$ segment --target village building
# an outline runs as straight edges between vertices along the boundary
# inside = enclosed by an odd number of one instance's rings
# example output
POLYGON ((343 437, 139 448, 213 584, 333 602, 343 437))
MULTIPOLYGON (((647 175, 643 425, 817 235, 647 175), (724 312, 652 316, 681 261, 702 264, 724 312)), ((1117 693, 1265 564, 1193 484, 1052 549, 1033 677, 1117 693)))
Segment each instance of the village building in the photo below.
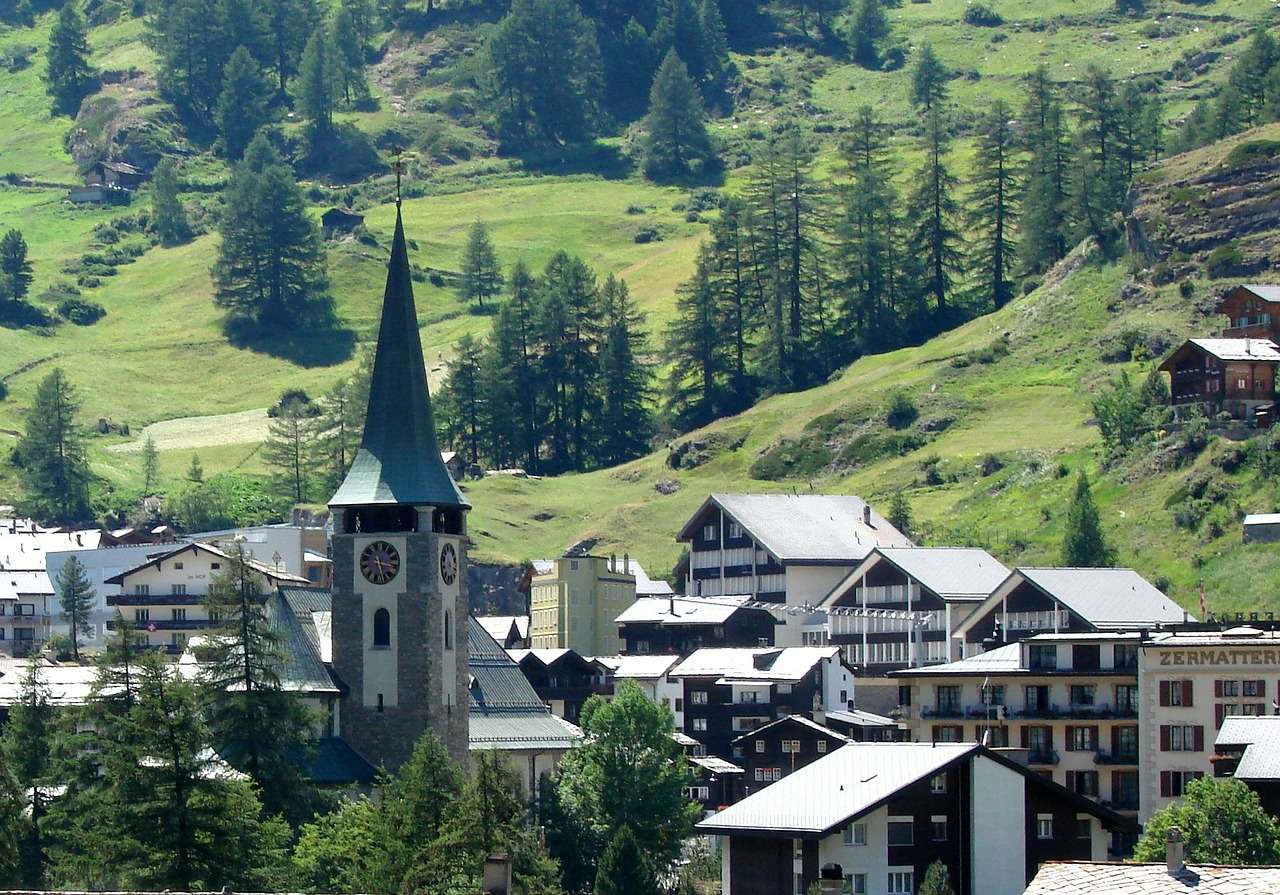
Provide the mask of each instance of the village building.
POLYGON ((640 688, 641 692, 652 701, 668 708, 673 712, 676 731, 683 730, 684 716, 683 683, 670 677, 670 673, 682 658, 676 655, 627 655, 594 657, 595 661, 610 669, 615 691, 622 681, 629 681, 640 688))
POLYGON ((0 652, 15 657, 23 657, 36 654, 42 649, 53 633, 55 622, 60 618, 61 608, 53 586, 46 572, 42 570, 26 570, 20 571, 0 570, 0 652))
POLYGON ((611 696, 613 692, 611 669, 602 663, 582 656, 575 651, 564 649, 508 649, 508 653, 527 679, 540 699, 556 717, 577 723, 583 706, 592 695, 611 696))
POLYGON ((1163 361, 1159 369, 1170 374, 1170 404, 1178 410, 1197 405, 1210 417, 1225 412, 1234 419, 1264 425, 1271 425, 1276 397, 1276 371, 1280 363, 1280 347, 1269 339, 1247 338, 1208 338, 1188 340, 1163 361))
POLYGON ((1271 543, 1280 542, 1280 513, 1270 513, 1268 514, 1250 514, 1245 516, 1242 525, 1242 535, 1244 543, 1271 543))
MULTIPOLYGON (((142 645, 176 654, 183 653, 191 636, 216 627, 220 622, 210 614, 207 604, 211 586, 229 566, 230 556, 221 549, 193 541, 168 550, 106 580, 104 584, 118 586, 119 592, 105 596, 107 608, 114 615, 108 622, 108 629, 115 625, 114 613, 119 612, 125 625, 132 629, 142 645)), ((278 571, 253 559, 245 561, 262 600, 280 585, 307 585, 306 579, 278 571)))
POLYGON ((732 760, 732 741, 739 736, 792 713, 821 718, 823 712, 852 708, 854 696, 854 676, 835 647, 791 647, 783 648, 704 648, 681 661, 669 674, 683 686, 683 731, 705 746, 709 754, 732 760))
POLYGON ((972 656, 992 647, 1025 639, 1041 633, 1094 633, 1110 631, 1130 631, 1182 623, 1191 619, 1187 612, 1132 569, 1090 568, 1044 568, 1020 567, 1011 575, 955 629, 953 637, 961 641, 963 657, 972 656))
MULTIPOLYGON (((1042 634, 952 663, 897 672, 892 676, 903 685, 903 704, 896 714, 916 742, 976 742, 993 747, 1025 750, 1025 763, 1034 771, 1116 811, 1135 818, 1139 809, 1139 714, 1138 651, 1141 635, 1136 633, 1042 634)), ((1111 846, 1111 855, 1124 856, 1131 852, 1134 841, 1121 832, 1111 846)))
POLYGON ((698 831, 720 837, 723 895, 772 895, 808 892, 823 871, 844 877, 844 890, 854 895, 909 895, 916 892, 930 863, 943 861, 957 895, 1020 895, 1043 862, 1051 860, 1091 860, 1104 856, 1109 831, 1130 828, 1132 821, 1037 774, 1000 752, 975 744, 849 743, 699 823, 698 831))
POLYGON ((477 616, 476 620, 495 641, 505 649, 529 649, 529 617, 525 616, 477 616))
POLYGON ((553 560, 536 560, 530 587, 530 642, 534 649, 572 649, 583 655, 608 655, 620 653, 622 645, 615 619, 637 599, 637 578, 632 560, 626 554, 621 558, 572 553, 553 560))
POLYGON ((332 562, 328 555, 328 534, 323 526, 293 523, 263 525, 194 533, 189 538, 219 547, 224 550, 230 549, 233 544, 242 547, 246 555, 263 565, 305 579, 314 587, 329 588, 332 582, 332 562))
MULTIPOLYGON (((905 727, 892 717, 874 713, 861 709, 826 711, 823 721, 824 725, 854 742, 889 742, 909 740, 908 732, 905 727)), ((862 695, 859 691, 858 700, 862 700, 862 695)))
POLYGON ((1226 719, 1235 716, 1267 716, 1280 699, 1280 634, 1274 623, 1249 622, 1226 627, 1154 632, 1139 645, 1141 809, 1139 819, 1144 822, 1151 814, 1180 798, 1191 779, 1214 774, 1215 740, 1226 719))
POLYGON ((1243 284, 1229 290, 1220 301, 1216 308, 1216 313, 1224 315, 1228 318, 1228 325, 1220 332, 1223 338, 1257 338, 1280 342, 1280 286, 1251 284, 1243 284))
POLYGON ((328 209, 321 214, 321 223, 322 231, 327 238, 332 238, 335 234, 352 232, 364 224, 364 216, 347 208, 340 208, 335 206, 328 209))
POLYGON ((743 794, 748 795, 802 768, 850 742, 849 738, 817 723, 807 716, 797 714, 784 717, 732 739, 732 759, 745 770, 743 794))
POLYGON ((615 619, 625 654, 670 654, 686 656, 703 647, 746 647, 773 646, 776 620, 770 611, 759 606, 746 605, 750 599, 746 595, 697 598, 671 596, 639 598, 615 619))
POLYGON ((1258 795, 1264 809, 1275 818, 1280 819, 1280 715, 1230 716, 1225 718, 1214 742, 1214 755, 1211 759, 1216 777, 1234 777, 1243 782, 1258 795))
POLYGON ((822 631, 826 620, 812 609, 877 546, 908 547, 912 542, 857 496, 774 494, 714 494, 710 495, 680 530, 676 540, 687 545, 688 553, 684 591, 687 596, 747 595, 762 603, 779 604, 780 624, 775 636, 778 645, 797 646, 804 642, 805 631, 822 631), (783 614, 784 606, 794 610, 783 614))

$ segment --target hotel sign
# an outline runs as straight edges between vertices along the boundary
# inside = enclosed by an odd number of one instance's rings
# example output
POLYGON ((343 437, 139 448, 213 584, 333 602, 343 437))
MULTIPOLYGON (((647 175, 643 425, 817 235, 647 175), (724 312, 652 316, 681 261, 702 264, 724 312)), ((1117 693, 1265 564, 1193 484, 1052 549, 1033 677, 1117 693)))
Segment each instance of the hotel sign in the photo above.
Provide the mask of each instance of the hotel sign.
POLYGON ((1213 648, 1189 648, 1181 650, 1159 650, 1159 665, 1163 667, 1179 666, 1183 667, 1194 666, 1212 667, 1231 666, 1280 666, 1280 649, 1270 648, 1225 649, 1213 648))

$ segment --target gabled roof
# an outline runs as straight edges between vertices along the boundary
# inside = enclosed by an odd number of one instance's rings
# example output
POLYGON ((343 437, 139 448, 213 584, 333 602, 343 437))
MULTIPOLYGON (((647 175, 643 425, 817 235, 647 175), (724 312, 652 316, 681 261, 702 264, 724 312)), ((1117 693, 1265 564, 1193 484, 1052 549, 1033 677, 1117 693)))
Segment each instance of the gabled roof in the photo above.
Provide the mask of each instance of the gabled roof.
POLYGON ((723 774, 740 774, 745 773, 743 768, 724 759, 714 756, 686 756, 686 760, 691 764, 702 768, 712 773, 723 774))
POLYGON ((40 570, 26 570, 22 571, 0 571, 0 600, 15 600, 27 596, 50 596, 56 593, 54 588, 46 571, 40 570))
POLYGON ((468 507, 439 453, 410 274, 410 268, 400 208, 398 206, 365 422, 361 445, 342 484, 328 503, 335 507, 370 505, 427 505, 439 507, 468 507))
POLYGON ((1175 874, 1169 874, 1166 864, 1149 864, 1051 861, 1043 863, 1023 895, 1080 895, 1086 893, 1123 895, 1269 895, 1280 891, 1280 866, 1236 866, 1189 864, 1175 874))
POLYGON ((1230 716, 1224 719, 1220 730, 1215 740, 1215 749, 1245 746, 1244 751, 1232 776, 1245 781, 1280 781, 1280 716, 1230 716))
POLYGON ((866 727, 897 727, 897 722, 889 717, 861 710, 844 710, 826 711, 825 720, 833 720, 853 726, 866 727))
POLYGON ((1228 297, 1237 290, 1244 290, 1250 293, 1255 297, 1261 300, 1271 303, 1280 303, 1280 286, 1257 284, 1240 284, 1230 291, 1224 298, 1228 297))
POLYGON ((835 646, 821 647, 702 648, 696 651, 669 672, 672 678, 713 676, 742 683, 798 682, 809 674, 818 663, 839 656, 840 650, 835 646))
MULTIPOLYGON (((157 571, 164 562, 188 552, 205 552, 222 559, 230 559, 230 555, 223 550, 201 542, 193 541, 151 556, 147 561, 110 578, 105 579, 104 583, 123 585, 127 578, 153 566, 157 571)), ((284 584, 300 584, 305 587, 311 584, 306 578, 278 570, 249 556, 245 556, 245 565, 263 575, 271 585, 284 584)))
POLYGON ((679 532, 677 541, 691 541, 700 516, 711 506, 718 506, 780 562, 798 564, 851 564, 860 561, 876 546, 910 547, 912 542, 871 508, 869 526, 863 518, 870 506, 862 499, 852 495, 732 494, 715 493, 709 496, 679 532))
POLYGON ((491 637, 501 644, 514 633, 517 639, 524 640, 528 638, 529 616, 480 616, 475 619, 491 637))
POLYGON ((342 689, 335 680, 324 660, 312 612, 298 613, 289 598, 279 589, 267 597, 266 614, 280 640, 282 663, 279 673, 283 689, 307 693, 339 693, 342 689))
POLYGON ((1010 570, 983 549, 963 547, 877 547, 830 591, 819 605, 823 607, 833 606, 850 592, 863 575, 882 562, 886 562, 944 600, 978 601, 986 598, 1010 575, 1010 570))
POLYGON ((41 663, 41 678, 48 691, 50 703, 56 706, 84 705, 97 678, 98 670, 95 665, 65 665, 53 664, 42 658, 38 657, 24 660, 16 660, 5 669, 5 674, 0 679, 0 706, 11 706, 21 700, 23 679, 31 662, 41 663))
POLYGON ((561 665, 577 666, 581 670, 597 673, 605 669, 594 660, 583 656, 572 649, 564 648, 538 648, 536 649, 510 649, 506 652, 517 665, 524 666, 526 662, 533 663, 549 669, 554 666, 561 665))
POLYGON ((657 679, 668 673, 682 658, 678 655, 661 655, 646 654, 642 655, 606 656, 592 657, 595 661, 610 669, 615 678, 624 679, 657 679))
POLYGON ((1134 570, 1123 568, 1055 568, 1019 567, 977 608, 956 629, 953 636, 961 637, 999 605, 1004 597, 1025 582, 1061 604, 1091 626, 1102 629, 1133 628, 1185 622, 1190 617, 1184 610, 1134 570))
POLYGON ((1280 362, 1280 349, 1270 340, 1258 338, 1212 338, 1208 339, 1190 339, 1168 356, 1160 365, 1161 370, 1169 371, 1173 368, 1175 359, 1187 349, 1192 348, 1210 355, 1223 362, 1244 361, 1271 362, 1280 362))
POLYGON ((802 715, 792 714, 756 728, 733 739, 730 743, 736 743, 746 741, 774 728, 782 726, 802 726, 812 731, 840 741, 849 742, 849 738, 802 715))
POLYGON ((1019 643, 1012 643, 961 660, 918 668, 901 669, 890 673, 894 676, 929 676, 937 674, 982 675, 1018 673, 1027 671, 1022 662, 1021 647, 1019 643))
POLYGON ((638 599, 616 617, 617 624, 637 623, 651 623, 670 625, 724 624, 751 599, 749 595, 706 597, 655 597, 638 599))

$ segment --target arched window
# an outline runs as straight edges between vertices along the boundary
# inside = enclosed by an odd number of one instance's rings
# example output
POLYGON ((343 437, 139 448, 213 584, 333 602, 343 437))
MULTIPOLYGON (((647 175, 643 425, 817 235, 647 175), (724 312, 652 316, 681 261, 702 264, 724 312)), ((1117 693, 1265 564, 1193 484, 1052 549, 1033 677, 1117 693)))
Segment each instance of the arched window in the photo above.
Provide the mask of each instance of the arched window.
POLYGON ((387 608, 380 608, 375 611, 373 618, 373 647, 390 647, 391 643, 390 628, 390 616, 387 608))
POLYGON ((453 634, 451 614, 447 609, 444 616, 444 645, 445 649, 453 649, 453 634))

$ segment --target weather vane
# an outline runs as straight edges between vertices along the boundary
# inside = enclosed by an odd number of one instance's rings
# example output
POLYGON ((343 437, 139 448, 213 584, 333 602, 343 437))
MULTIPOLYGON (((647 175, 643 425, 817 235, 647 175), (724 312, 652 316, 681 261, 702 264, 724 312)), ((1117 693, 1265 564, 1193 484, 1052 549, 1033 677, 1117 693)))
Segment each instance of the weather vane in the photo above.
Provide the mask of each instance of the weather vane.
POLYGON ((403 168, 402 158, 403 149, 398 146, 394 146, 391 151, 395 158, 393 165, 396 178, 396 202, 398 208, 401 203, 401 180, 403 168))

